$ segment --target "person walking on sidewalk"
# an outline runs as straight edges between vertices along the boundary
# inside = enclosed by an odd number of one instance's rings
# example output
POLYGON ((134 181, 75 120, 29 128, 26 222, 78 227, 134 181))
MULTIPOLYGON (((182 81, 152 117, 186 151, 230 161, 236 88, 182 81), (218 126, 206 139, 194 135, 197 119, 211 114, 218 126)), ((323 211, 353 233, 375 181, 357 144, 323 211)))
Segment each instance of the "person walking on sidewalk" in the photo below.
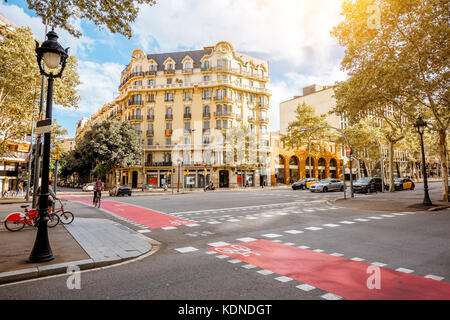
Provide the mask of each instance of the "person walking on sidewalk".
POLYGON ((104 185, 101 179, 99 177, 98 179, 94 186, 94 192, 93 203, 95 206, 95 202, 97 195, 101 200, 101 191, 104 190, 104 185))

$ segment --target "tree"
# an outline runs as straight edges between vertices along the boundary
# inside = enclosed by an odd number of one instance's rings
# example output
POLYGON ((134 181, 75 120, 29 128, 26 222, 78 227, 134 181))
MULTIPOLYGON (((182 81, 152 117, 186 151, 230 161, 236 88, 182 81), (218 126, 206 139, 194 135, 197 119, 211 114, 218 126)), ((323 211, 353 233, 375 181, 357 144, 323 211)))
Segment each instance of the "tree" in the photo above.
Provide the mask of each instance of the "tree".
POLYGON ((76 150, 83 158, 90 159, 91 166, 90 170, 95 170, 96 173, 115 172, 117 168, 135 165, 141 162, 142 152, 140 139, 134 127, 127 121, 123 122, 116 120, 106 120, 102 122, 95 124, 90 131, 86 132, 76 150))
POLYGON ((331 32, 346 50, 341 67, 348 72, 352 80, 353 90, 348 90, 348 94, 355 95, 354 100, 370 97, 370 104, 361 107, 366 111, 383 106, 392 108, 394 114, 401 113, 404 118, 403 126, 412 126, 419 115, 429 120, 432 130, 439 135, 440 154, 442 160, 443 200, 448 202, 448 162, 447 131, 450 123, 449 90, 450 85, 448 37, 450 33, 448 0, 409 0, 405 1, 391 0, 347 0, 342 4, 344 20, 331 32))
MULTIPOLYGON (((336 133, 332 132, 328 129, 312 130, 316 128, 330 126, 326 120, 327 114, 315 115, 315 108, 303 102, 304 103, 298 105, 296 109, 296 120, 288 124, 287 132, 287 136, 283 137, 282 139, 287 147, 295 150, 306 147, 308 154, 314 156, 321 152, 325 148, 324 141, 335 141, 337 137, 336 133)), ((310 169, 310 178, 312 175, 312 169, 310 169)), ((310 168, 313 166, 309 163, 310 168)))
MULTIPOLYGON (((0 40, 0 154, 5 151, 7 140, 21 140, 27 134, 31 133, 31 124, 33 113, 33 109, 35 109, 35 120, 37 116, 36 106, 40 98, 41 78, 36 59, 34 36, 29 28, 18 28, 13 32, 5 32, 0 30, 3 40, 0 40)), ((61 79, 55 79, 54 86, 54 103, 66 107, 76 107, 79 100, 76 89, 77 85, 80 83, 77 72, 77 61, 75 57, 70 56, 67 62, 66 68, 61 79)))
POLYGON ((153 0, 104 1, 106 0, 93 0, 89 1, 81 0, 59 1, 37 0, 26 0, 28 5, 28 9, 32 10, 48 24, 56 28, 61 28, 68 31, 72 36, 79 37, 83 34, 70 23, 75 19, 88 19, 101 28, 105 26, 113 33, 119 33, 131 39, 131 30, 130 23, 134 22, 139 11, 139 5, 146 4, 153 5, 157 2, 153 0))

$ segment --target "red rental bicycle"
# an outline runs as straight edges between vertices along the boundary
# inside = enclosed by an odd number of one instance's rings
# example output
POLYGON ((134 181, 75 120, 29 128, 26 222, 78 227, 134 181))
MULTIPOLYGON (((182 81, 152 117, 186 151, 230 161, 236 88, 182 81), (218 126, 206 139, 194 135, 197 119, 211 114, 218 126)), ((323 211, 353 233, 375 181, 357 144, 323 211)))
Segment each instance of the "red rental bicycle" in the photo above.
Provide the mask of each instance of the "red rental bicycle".
MULTIPOLYGON (((12 232, 20 231, 27 225, 37 227, 39 221, 38 210, 35 209, 29 210, 26 208, 30 205, 21 205, 20 207, 24 209, 24 212, 15 212, 11 213, 5 218, 4 223, 6 229, 12 232)), ((49 215, 49 219, 47 223, 47 227, 51 228, 55 227, 60 221, 60 219, 58 215, 51 213, 49 215)))

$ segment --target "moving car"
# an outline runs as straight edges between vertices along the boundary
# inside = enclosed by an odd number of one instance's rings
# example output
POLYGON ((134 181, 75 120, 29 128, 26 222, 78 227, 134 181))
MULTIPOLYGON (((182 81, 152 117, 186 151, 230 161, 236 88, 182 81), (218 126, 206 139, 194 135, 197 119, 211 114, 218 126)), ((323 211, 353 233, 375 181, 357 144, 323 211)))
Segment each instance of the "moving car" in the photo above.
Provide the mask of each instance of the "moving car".
MULTIPOLYGON (((415 186, 414 182, 411 179, 407 178, 395 178, 394 181, 394 186, 395 190, 414 190, 415 186)), ((385 186, 385 190, 389 190, 390 183, 388 181, 385 186)))
POLYGON ((338 179, 331 178, 327 178, 329 179, 324 179, 317 182, 318 183, 312 184, 309 188, 311 192, 317 192, 338 191, 344 191, 345 186, 343 181, 342 181, 338 179))
POLYGON ((353 185, 353 191, 355 192, 359 192, 363 193, 364 192, 368 193, 369 192, 373 192, 382 191, 382 180, 381 178, 371 177, 365 177, 358 179, 353 185))
POLYGON ((306 178, 299 180, 292 185, 292 189, 295 190, 299 189, 304 190, 309 188, 309 186, 319 181, 318 179, 314 178, 306 178))
POLYGON ((109 195, 111 196, 115 196, 126 195, 131 196, 132 192, 132 189, 129 187, 125 185, 118 185, 109 189, 109 195))
POLYGON ((94 183, 87 183, 89 184, 85 184, 82 189, 82 191, 93 191, 94 189, 94 183))

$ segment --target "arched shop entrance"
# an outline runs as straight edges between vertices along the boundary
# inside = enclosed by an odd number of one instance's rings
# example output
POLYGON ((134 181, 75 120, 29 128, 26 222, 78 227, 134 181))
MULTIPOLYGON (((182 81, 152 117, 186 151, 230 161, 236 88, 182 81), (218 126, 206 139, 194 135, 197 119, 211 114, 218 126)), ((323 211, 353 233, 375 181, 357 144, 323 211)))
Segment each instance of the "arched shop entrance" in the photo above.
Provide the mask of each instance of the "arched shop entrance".
POLYGON ((294 183, 294 182, 298 181, 299 177, 299 165, 298 167, 299 162, 297 157, 296 156, 292 156, 289 161, 289 178, 290 183, 294 183))
POLYGON ((305 166, 306 178, 309 178, 314 177, 314 159, 310 156, 306 158, 305 162, 305 166))
POLYGON ((319 158, 318 163, 318 179, 325 179, 326 175, 325 169, 326 163, 324 158, 319 158))
POLYGON ((333 158, 332 158, 329 163, 329 166, 330 178, 337 178, 337 161, 333 158))
POLYGON ((284 184, 285 182, 285 178, 284 174, 285 164, 284 166, 285 161, 284 157, 283 157, 279 155, 276 160, 275 171, 276 169, 276 183, 279 184, 284 184))
POLYGON ((224 188, 228 188, 229 186, 229 171, 227 170, 220 170, 219 173, 219 187, 224 188))

